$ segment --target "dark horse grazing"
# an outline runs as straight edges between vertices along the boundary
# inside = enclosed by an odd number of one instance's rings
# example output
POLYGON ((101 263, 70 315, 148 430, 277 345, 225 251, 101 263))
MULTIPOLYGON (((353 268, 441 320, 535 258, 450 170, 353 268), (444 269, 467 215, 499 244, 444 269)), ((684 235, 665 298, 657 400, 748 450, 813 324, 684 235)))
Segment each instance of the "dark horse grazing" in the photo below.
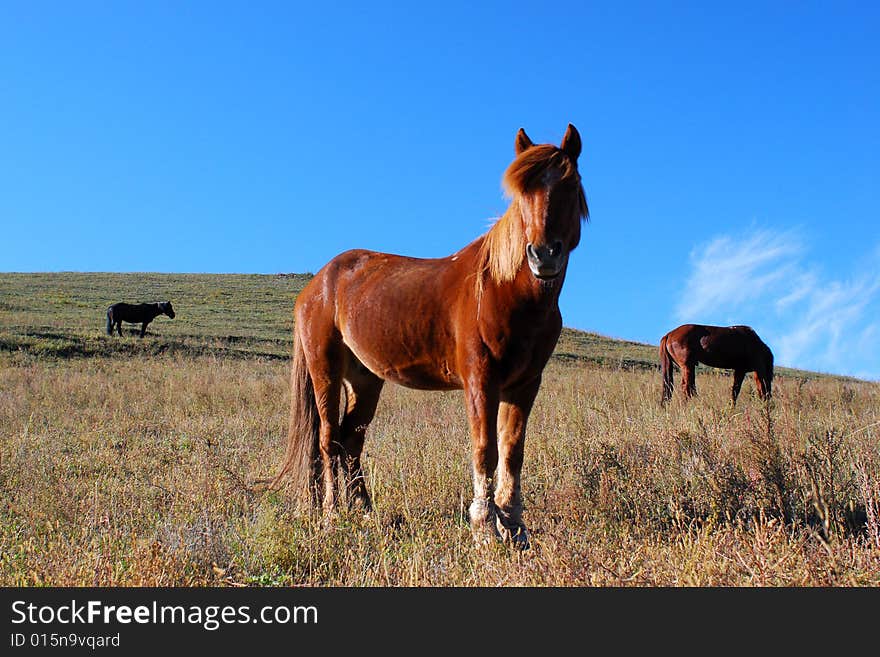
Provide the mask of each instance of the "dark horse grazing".
POLYGON ((153 303, 130 304, 122 302, 111 305, 107 311, 107 321, 106 330, 108 335, 112 335, 115 326, 119 336, 122 336, 121 325, 123 321, 130 323, 141 323, 140 337, 143 338, 148 324, 154 320, 157 315, 164 314, 172 319, 176 316, 170 301, 153 303))
POLYGON ((685 324, 664 335, 660 342, 659 352, 662 371, 663 387, 662 402, 670 400, 673 392, 673 362, 682 370, 681 388, 687 398, 696 394, 695 369, 697 363, 702 363, 711 367, 733 369, 732 402, 735 406, 746 372, 754 372, 754 379, 759 395, 764 399, 770 399, 773 375, 773 355, 770 349, 749 326, 737 326, 725 327, 685 324))
POLYGON ((520 548, 528 547, 528 533, 522 519, 520 483, 526 425, 546 365, 560 333, 562 322, 558 304, 570 253, 580 242, 581 222, 589 214, 577 164, 582 142, 576 129, 569 125, 559 148, 549 144, 535 145, 521 128, 515 138, 516 157, 503 176, 503 185, 513 202, 486 234, 448 257, 423 259, 355 249, 336 256, 317 273, 296 299, 290 425, 285 458, 272 486, 289 476, 299 491, 322 505, 325 519, 333 516, 337 503, 336 467, 343 466, 349 506, 371 509, 360 458, 367 426, 373 418, 384 381, 424 390, 463 389, 472 442, 474 498, 468 510, 475 537, 482 542, 498 536, 520 548), (340 405, 342 391, 345 395, 341 422, 340 405))

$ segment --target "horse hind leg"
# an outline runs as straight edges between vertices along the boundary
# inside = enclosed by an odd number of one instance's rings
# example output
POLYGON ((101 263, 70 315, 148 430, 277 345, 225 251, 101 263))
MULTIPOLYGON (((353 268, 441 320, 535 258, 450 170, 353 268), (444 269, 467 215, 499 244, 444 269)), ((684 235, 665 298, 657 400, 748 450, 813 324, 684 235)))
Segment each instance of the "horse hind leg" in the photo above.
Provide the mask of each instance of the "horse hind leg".
POLYGON ((688 362, 682 368, 682 373, 681 384, 682 390, 686 398, 695 397, 697 393, 695 379, 695 371, 696 367, 694 363, 688 362))
POLYGON ((344 382, 346 394, 345 407, 340 430, 340 438, 342 449, 342 463, 346 484, 348 504, 350 508, 370 512, 372 506, 366 485, 361 459, 366 431, 375 414, 384 381, 368 370, 352 356, 348 359, 344 382))
POLYGON ((342 370, 341 339, 331 338, 319 345, 305 346, 308 368, 312 379, 318 416, 320 425, 319 429, 318 450, 320 463, 316 465, 314 473, 321 490, 319 496, 325 521, 329 521, 336 512, 337 500, 336 472, 338 468, 341 445, 339 441, 340 425, 340 406, 342 383, 342 370))

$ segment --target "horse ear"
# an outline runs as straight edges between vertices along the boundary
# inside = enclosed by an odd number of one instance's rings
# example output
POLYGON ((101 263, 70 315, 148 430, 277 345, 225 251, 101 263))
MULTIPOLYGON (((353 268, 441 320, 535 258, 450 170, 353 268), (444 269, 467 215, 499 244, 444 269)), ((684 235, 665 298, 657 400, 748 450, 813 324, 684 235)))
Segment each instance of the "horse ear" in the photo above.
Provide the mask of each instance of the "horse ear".
POLYGON ((581 152, 582 144, 580 136, 577 130, 573 125, 569 123, 560 147, 573 162, 576 162, 581 152))
POLYGON ((534 144, 522 128, 520 128, 517 133, 515 141, 515 152, 517 156, 534 144))

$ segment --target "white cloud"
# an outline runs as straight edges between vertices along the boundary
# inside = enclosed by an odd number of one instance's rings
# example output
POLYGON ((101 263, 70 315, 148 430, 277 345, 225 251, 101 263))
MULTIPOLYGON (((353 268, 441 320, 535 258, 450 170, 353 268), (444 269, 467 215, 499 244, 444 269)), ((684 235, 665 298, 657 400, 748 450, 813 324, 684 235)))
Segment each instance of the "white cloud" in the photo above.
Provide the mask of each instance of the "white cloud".
POLYGON ((720 236, 705 246, 691 252, 693 270, 677 310, 679 316, 695 317, 707 313, 711 313, 721 307, 742 304, 755 297, 766 294, 795 273, 795 263, 803 248, 798 237, 793 232, 777 233, 761 230, 747 239, 738 241, 728 236, 720 236))
POLYGON ((880 278, 875 276, 873 280, 866 278, 851 282, 834 281, 823 286, 812 289, 804 300, 804 304, 798 308, 799 318, 798 324, 780 337, 779 346, 780 360, 792 362, 802 358, 812 352, 831 368, 837 369, 845 364, 841 361, 854 358, 850 354, 859 352, 858 346, 863 342, 862 335, 866 329, 858 327, 867 307, 876 296, 880 285, 880 278))
POLYGON ((880 348, 876 344, 880 319, 880 248, 874 248, 867 256, 862 270, 847 277, 824 277, 816 263, 808 262, 808 251, 802 238, 793 230, 780 232, 763 229, 741 238, 719 236, 691 253, 692 269, 676 312, 679 321, 712 324, 751 324, 774 350, 778 364, 807 369, 880 379, 880 348))
POLYGON ((785 312, 787 308, 808 297, 818 284, 818 279, 816 275, 812 273, 801 273, 793 278, 793 283, 791 291, 783 297, 776 299, 775 306, 777 312, 785 312))

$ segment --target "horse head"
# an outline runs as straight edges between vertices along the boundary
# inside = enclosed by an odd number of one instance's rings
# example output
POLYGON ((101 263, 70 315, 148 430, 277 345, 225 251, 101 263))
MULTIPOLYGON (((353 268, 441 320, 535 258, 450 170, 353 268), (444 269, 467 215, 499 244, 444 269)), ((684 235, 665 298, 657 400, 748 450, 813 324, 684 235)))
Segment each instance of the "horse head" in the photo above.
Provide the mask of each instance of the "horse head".
POLYGON ((549 283, 561 278, 567 266, 569 254, 579 244, 582 219, 587 219, 589 213, 577 164, 582 146, 581 139, 575 127, 569 124, 559 147, 549 144, 535 145, 522 128, 518 131, 515 141, 516 158, 504 174, 503 185, 520 211, 527 264, 533 275, 542 282, 549 283))
POLYGON ((164 302, 160 302, 159 306, 163 313, 167 315, 169 318, 174 319, 175 315, 175 312, 170 301, 166 301, 164 302))

